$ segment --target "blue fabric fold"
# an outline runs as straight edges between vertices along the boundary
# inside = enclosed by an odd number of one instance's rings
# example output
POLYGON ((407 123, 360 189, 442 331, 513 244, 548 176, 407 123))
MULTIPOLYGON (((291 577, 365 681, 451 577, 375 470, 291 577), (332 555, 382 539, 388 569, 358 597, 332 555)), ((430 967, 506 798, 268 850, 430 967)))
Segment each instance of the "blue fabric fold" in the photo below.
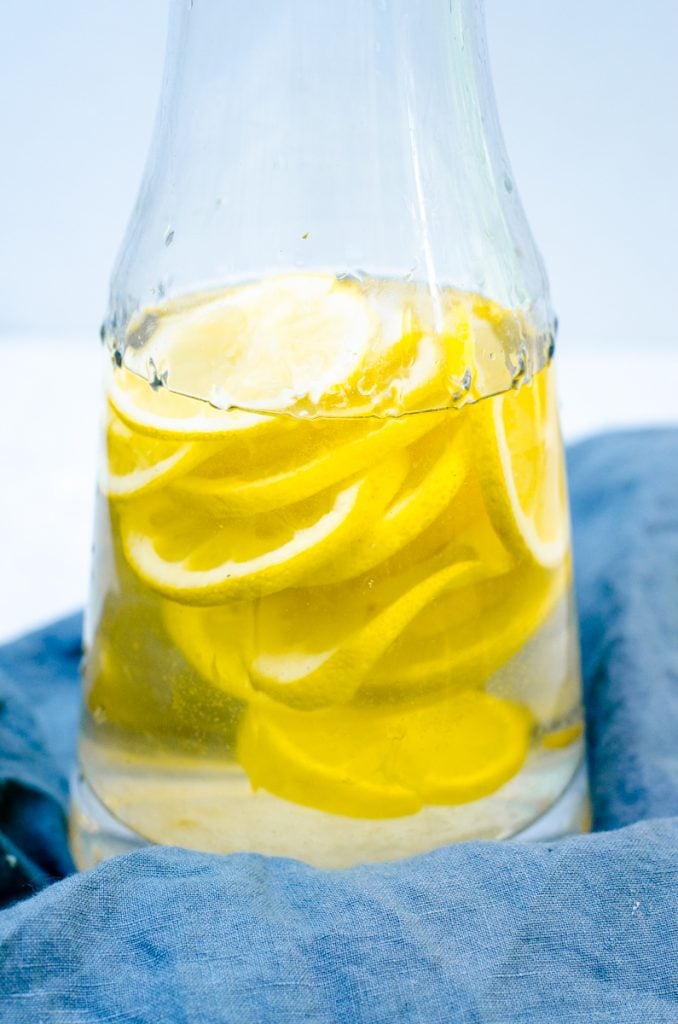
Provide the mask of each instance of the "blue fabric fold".
POLYGON ((0 649, 0 901, 0 1022, 222 1022, 267 1024, 416 1022, 420 1024, 578 1022, 678 1023, 678 463, 678 430, 612 434, 577 445, 568 453, 595 833, 552 843, 463 843, 404 861, 326 872, 291 860, 243 854, 223 857, 154 847, 114 859, 84 874, 72 873, 66 838, 66 782, 77 718, 80 620, 76 616, 0 649))

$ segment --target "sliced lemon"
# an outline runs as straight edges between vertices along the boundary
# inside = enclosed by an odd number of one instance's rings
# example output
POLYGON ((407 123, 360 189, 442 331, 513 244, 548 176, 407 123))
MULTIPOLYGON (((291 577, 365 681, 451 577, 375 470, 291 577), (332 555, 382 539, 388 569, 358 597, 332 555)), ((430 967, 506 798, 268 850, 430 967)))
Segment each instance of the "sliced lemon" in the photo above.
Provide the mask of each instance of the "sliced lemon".
POLYGON ((206 456, 203 448, 191 443, 178 443, 136 434, 111 410, 108 421, 106 436, 106 461, 101 480, 101 490, 110 498, 120 500, 144 495, 175 478, 206 456))
POLYGON ((226 515, 245 515, 267 511, 297 502, 363 470, 391 452, 408 445, 431 430, 440 420, 439 414, 408 417, 384 422, 368 419, 286 421, 277 439, 271 438, 265 445, 258 442, 242 450, 240 459, 234 460, 232 451, 228 449, 217 454, 180 482, 187 499, 211 500, 226 515))
MULTIPOLYGON (((410 449, 412 470, 384 514, 362 533, 341 560, 323 568, 322 577, 318 582, 333 582, 358 576, 388 560, 426 530, 452 501, 463 483, 467 472, 467 454, 462 437, 457 430, 459 423, 448 419, 458 415, 452 412, 432 415, 443 425, 433 432, 429 433, 410 449)), ((423 415, 412 419, 426 419, 423 415)))
POLYGON ((253 788, 263 788, 287 800, 332 813, 365 818, 384 818, 412 814, 427 804, 453 805, 477 799, 495 791, 520 769, 528 749, 531 732, 531 716, 519 706, 483 693, 453 695, 423 707, 395 709, 385 706, 371 708, 350 706, 307 712, 271 705, 252 705, 246 713, 237 740, 236 757, 249 776, 253 788))
POLYGON ((262 438, 276 431, 276 418, 237 410, 224 410, 216 408, 206 402, 171 392, 165 386, 154 388, 145 377, 132 372, 124 366, 114 370, 109 388, 110 403, 119 417, 137 433, 179 443, 192 440, 227 440, 234 437, 262 438))
MULTIPOLYGON (((287 635, 283 632, 283 642, 278 650, 259 650, 249 666, 253 686, 273 699, 305 710, 348 701, 362 685, 373 666, 413 619, 444 590, 458 586, 484 575, 486 569, 477 563, 452 564, 433 574, 423 574, 423 578, 379 611, 365 618, 359 628, 344 634, 332 648, 314 649, 318 637, 313 635, 303 648, 291 646, 287 635)), ((305 617, 301 616, 296 623, 312 624, 315 618, 310 610, 305 617)), ((320 637, 333 622, 323 614, 326 626, 318 622, 320 637)), ((369 607, 368 600, 355 595, 356 604, 369 607)), ((312 590, 307 599, 311 604, 314 599, 312 590)))
POLYGON ((381 330, 372 340, 356 379, 356 394, 363 397, 372 412, 389 415, 398 415, 404 412, 447 408, 456 399, 475 363, 475 348, 470 313, 466 296, 452 289, 431 290, 422 284, 389 282, 386 288, 373 282, 366 293, 380 320, 381 330))
POLYGON ((251 656, 256 615, 256 606, 248 602, 235 602, 214 607, 194 607, 165 600, 163 604, 163 619, 166 630, 176 647, 203 678, 225 693, 240 700, 249 701, 253 696, 248 667, 251 656))
POLYGON ((533 561, 544 567, 555 567, 564 559, 569 546, 566 480, 552 369, 546 368, 538 373, 529 384, 482 402, 469 410, 475 430, 479 474, 488 512, 496 531, 516 557, 533 561))
POLYGON ((212 510, 187 504, 182 495, 166 491, 121 512, 121 534, 125 557, 141 579, 161 594, 183 603, 205 605, 257 597, 299 584, 306 575, 339 554, 361 530, 367 517, 378 515, 400 485, 408 467, 404 455, 394 455, 363 479, 353 479, 289 507, 275 517, 268 514, 235 519, 215 515, 212 510))
POLYGON ((536 568, 510 571, 443 594, 427 608, 425 615, 418 617, 374 668, 364 687, 365 696, 386 696, 390 693, 418 691, 452 685, 459 689, 481 686, 502 665, 508 661, 541 626, 569 584, 568 566, 562 566, 555 572, 536 568))
POLYGON ((291 274, 270 277, 256 283, 238 287, 175 317, 158 318, 156 329, 142 347, 125 350, 125 365, 142 376, 161 378, 172 392, 207 400, 225 409, 232 407, 266 412, 282 411, 305 403, 315 407, 325 395, 340 391, 362 360, 373 333, 380 329, 377 317, 356 282, 340 281, 328 274, 291 274))
POLYGON ((425 804, 458 804, 481 798, 495 791, 518 772, 523 763, 529 747, 533 723, 529 713, 523 706, 475 691, 462 693, 445 700, 402 714, 407 722, 407 731, 402 744, 401 769, 405 777, 415 778, 425 804))

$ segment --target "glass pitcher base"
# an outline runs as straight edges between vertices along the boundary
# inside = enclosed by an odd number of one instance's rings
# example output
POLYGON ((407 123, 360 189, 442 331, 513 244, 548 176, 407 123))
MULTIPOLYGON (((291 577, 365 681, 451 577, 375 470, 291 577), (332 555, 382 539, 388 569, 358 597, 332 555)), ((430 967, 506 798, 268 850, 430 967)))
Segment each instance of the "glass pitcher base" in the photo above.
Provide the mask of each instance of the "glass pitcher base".
MULTIPOLYGON (((525 826, 512 831, 507 820, 502 827, 491 828, 476 821, 476 833, 470 832, 472 817, 466 812, 467 827, 463 835, 453 827, 432 842, 430 831, 411 826, 401 831, 401 839, 386 847, 383 842, 375 844, 372 849, 356 845, 353 851, 328 843, 325 849, 317 846, 309 854, 301 839, 297 852, 276 848, 274 839, 270 844, 252 843, 248 845, 234 844, 212 852, 257 852, 266 854, 296 857, 322 867, 346 867, 361 863, 402 858, 434 849, 452 842, 476 838, 487 839, 513 839, 523 841, 551 841, 573 834, 585 833, 590 827, 590 807, 586 763, 582 759, 569 783, 555 801, 525 826)), ((70 844, 75 863, 79 869, 85 870, 108 858, 158 844, 129 828, 109 811, 97 796, 81 772, 75 772, 71 787, 70 844)), ((298 808, 300 815, 317 814, 305 808, 298 808)), ((348 819, 336 817, 338 825, 348 819)), ((435 808, 434 812, 450 810, 435 808)), ((407 819, 396 819, 400 824, 407 819)))

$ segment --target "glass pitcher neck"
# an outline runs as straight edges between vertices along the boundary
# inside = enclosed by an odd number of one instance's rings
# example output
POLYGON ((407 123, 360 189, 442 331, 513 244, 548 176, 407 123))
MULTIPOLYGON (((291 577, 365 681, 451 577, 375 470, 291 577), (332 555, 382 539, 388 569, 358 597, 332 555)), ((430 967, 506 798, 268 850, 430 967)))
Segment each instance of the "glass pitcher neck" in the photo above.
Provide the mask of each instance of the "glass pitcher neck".
POLYGON ((488 68, 480 0, 347 0, 319 3, 315 0, 173 0, 162 102, 144 183, 113 281, 113 303, 142 306, 161 296, 285 269, 322 268, 340 274, 365 274, 424 280, 433 290, 448 284, 486 294, 506 306, 529 306, 543 322, 549 318, 546 280, 517 197, 498 126, 488 68))

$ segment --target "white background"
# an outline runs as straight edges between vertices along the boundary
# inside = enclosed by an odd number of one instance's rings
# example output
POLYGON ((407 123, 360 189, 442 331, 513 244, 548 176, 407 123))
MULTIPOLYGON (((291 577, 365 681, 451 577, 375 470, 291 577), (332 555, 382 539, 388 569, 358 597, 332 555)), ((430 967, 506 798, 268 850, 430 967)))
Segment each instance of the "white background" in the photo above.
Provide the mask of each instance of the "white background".
MULTIPOLYGON (((167 0, 24 0, 6 5, 0 37, 0 607, 0 639, 82 604, 86 586, 98 399, 97 331, 105 306, 108 274, 140 180, 160 83, 167 0)), ((550 0, 485 0, 491 56, 504 133, 523 201, 548 267, 560 321, 559 354, 564 427, 569 438, 607 426, 678 419, 678 203, 675 195, 678 161, 678 6, 675 0, 550 0)))

